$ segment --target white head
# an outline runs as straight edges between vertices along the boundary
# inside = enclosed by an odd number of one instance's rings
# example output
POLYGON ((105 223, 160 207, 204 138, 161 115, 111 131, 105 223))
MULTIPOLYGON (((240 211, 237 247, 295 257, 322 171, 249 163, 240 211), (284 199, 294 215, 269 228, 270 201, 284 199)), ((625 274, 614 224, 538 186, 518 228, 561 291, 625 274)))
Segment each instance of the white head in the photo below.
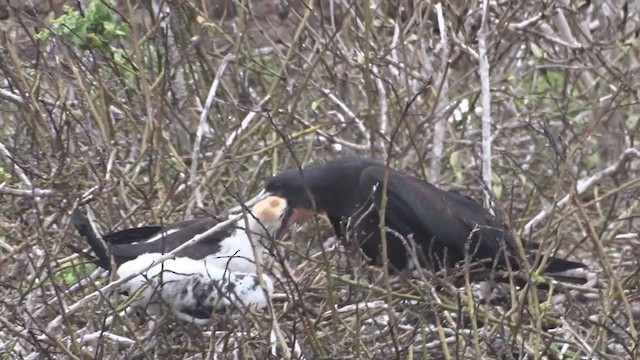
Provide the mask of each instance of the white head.
POLYGON ((249 231, 260 236, 277 237, 284 226, 284 221, 287 210, 287 203, 285 199, 275 196, 270 196, 255 204, 250 211, 254 216, 248 215, 248 231, 249 231))

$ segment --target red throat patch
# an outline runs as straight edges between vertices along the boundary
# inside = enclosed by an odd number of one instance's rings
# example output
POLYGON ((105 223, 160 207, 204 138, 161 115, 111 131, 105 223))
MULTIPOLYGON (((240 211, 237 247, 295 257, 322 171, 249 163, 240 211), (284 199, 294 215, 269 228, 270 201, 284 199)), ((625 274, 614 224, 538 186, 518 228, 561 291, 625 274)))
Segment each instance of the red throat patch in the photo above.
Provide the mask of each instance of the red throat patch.
POLYGON ((315 212, 312 210, 301 208, 297 208, 293 209, 290 216, 288 220, 288 224, 286 225, 290 225, 296 223, 301 223, 305 221, 314 216, 315 212))

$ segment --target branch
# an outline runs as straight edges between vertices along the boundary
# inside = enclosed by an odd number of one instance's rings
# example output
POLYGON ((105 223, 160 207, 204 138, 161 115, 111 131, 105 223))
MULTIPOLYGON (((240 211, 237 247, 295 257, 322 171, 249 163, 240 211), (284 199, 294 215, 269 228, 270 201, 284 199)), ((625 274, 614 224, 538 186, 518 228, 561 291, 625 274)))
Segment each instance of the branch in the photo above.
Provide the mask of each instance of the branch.
MULTIPOLYGON (((575 195, 581 195, 592 186, 606 176, 612 175, 618 172, 627 162, 633 158, 640 158, 640 150, 633 148, 629 148, 620 155, 616 163, 594 174, 589 177, 578 180, 576 187, 576 191, 575 195)), ((524 226, 524 237, 528 236, 531 232, 533 227, 537 225, 541 222, 551 213, 553 206, 550 206, 539 213, 530 221, 524 226)), ((558 209, 562 209, 571 200, 571 194, 569 194, 564 196, 561 200, 556 203, 555 207, 558 209)))
POLYGON ((0 97, 13 102, 19 105, 24 105, 25 101, 22 98, 22 97, 11 92, 3 89, 0 89, 0 97))
MULTIPOLYGON (((446 75, 448 67, 449 58, 448 47, 448 40, 444 18, 442 10, 442 5, 439 3, 435 5, 437 16, 440 35, 441 59, 441 65, 438 74, 438 83, 441 84, 440 93, 440 101, 447 104, 448 83, 446 79, 446 75)), ((444 143, 445 129, 445 118, 441 117, 436 117, 433 136, 433 153, 431 159, 431 181, 435 182, 440 178, 441 170, 441 162, 444 143)))
POLYGON ((344 112, 355 122, 357 127, 365 138, 367 143, 370 143, 370 135, 367 130, 362 120, 358 118, 356 114, 352 110, 348 108, 348 106, 334 95, 330 90, 326 89, 321 89, 322 92, 336 105, 341 108, 343 112, 344 112))
POLYGON ((78 341, 83 344, 88 342, 92 342, 97 340, 106 339, 113 341, 115 343, 119 343, 128 345, 132 345, 136 343, 134 340, 108 332, 100 331, 93 333, 82 335, 78 341))
POLYGON ((384 136, 387 132, 388 126, 388 107, 386 91, 384 85, 383 81, 381 79, 381 73, 376 65, 370 68, 375 76, 375 84, 379 94, 380 118, 380 122, 379 129, 380 133, 384 136))
MULTIPOLYGON (((208 113, 214 99, 222 76, 229 62, 233 59, 233 55, 227 54, 223 59, 216 73, 215 78, 212 84, 202 112, 193 147, 190 180, 189 184, 195 193, 196 203, 200 206, 202 201, 197 190, 197 175, 198 161, 202 139, 206 125, 206 121, 208 113)), ((186 210, 186 217, 190 216, 194 204, 192 202, 186 210)))
POLYGON ((492 188, 492 167, 491 165, 492 155, 491 142, 492 144, 491 127, 491 104, 490 81, 490 70, 486 50, 486 36, 488 32, 487 26, 489 14, 489 4, 488 0, 483 0, 481 26, 478 35, 479 73, 481 81, 482 126, 482 178, 484 183, 485 207, 491 211, 490 200, 490 192, 492 188))
POLYGON ((0 154, 2 154, 9 161, 15 165, 14 168, 19 177, 22 181, 24 183, 25 187, 29 189, 33 189, 33 186, 31 182, 24 172, 21 167, 16 164, 12 155, 7 148, 1 141, 0 143, 0 154))
MULTIPOLYGON (((560 3, 561 7, 556 8, 553 17, 552 15, 552 20, 554 24, 559 30, 560 36, 563 40, 572 45, 581 48, 584 46, 581 43, 575 39, 571 31, 570 27, 562 9, 564 8, 568 8, 570 4, 568 0, 561 0, 560 3)), ((588 89, 593 90, 595 83, 591 74, 591 73, 585 70, 580 72, 579 75, 583 83, 588 89)))
POLYGON ((57 193, 56 190, 50 189, 40 189, 36 188, 29 190, 24 190, 11 188, 6 186, 6 183, 0 183, 0 194, 5 195, 17 196, 26 197, 48 197, 53 196, 57 193))
MULTIPOLYGON (((245 130, 249 127, 255 118, 266 102, 270 100, 271 96, 267 94, 260 102, 256 107, 256 109, 249 112, 241 122, 240 128, 233 131, 226 140, 224 145, 221 149, 217 151, 216 155, 210 167, 212 169, 211 172, 217 170, 216 168, 218 164, 223 158, 225 149, 228 149, 235 141, 238 136, 245 130)), ((208 172, 205 178, 210 177, 208 172)))

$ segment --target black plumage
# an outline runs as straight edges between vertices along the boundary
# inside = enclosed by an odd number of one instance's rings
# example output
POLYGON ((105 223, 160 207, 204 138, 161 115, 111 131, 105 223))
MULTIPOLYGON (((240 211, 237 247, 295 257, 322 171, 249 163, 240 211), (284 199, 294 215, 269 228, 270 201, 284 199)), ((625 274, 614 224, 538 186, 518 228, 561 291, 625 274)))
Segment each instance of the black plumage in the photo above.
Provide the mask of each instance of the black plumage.
MULTIPOLYGON (((315 213, 324 212, 333 226, 336 235, 356 242, 367 256, 375 263, 380 259, 381 250, 380 213, 382 209, 384 183, 386 178, 386 202, 384 224, 393 231, 386 231, 388 260, 397 270, 407 267, 408 255, 404 240, 412 238, 421 249, 418 254, 421 265, 437 270, 452 266, 466 257, 472 261, 490 259, 488 267, 519 269, 519 262, 512 237, 505 225, 482 206, 470 198, 454 192, 440 189, 425 181, 390 168, 375 160, 356 157, 346 157, 320 164, 312 164, 300 170, 284 171, 269 179, 265 187, 265 194, 283 197, 287 200, 290 215, 287 223, 302 221, 315 213)), ((557 272, 585 266, 581 263, 550 257, 546 272, 557 272)))
MULTIPOLYGON (((213 218, 201 218, 188 220, 162 226, 145 226, 126 229, 107 234, 101 236, 105 243, 98 238, 88 220, 77 208, 72 215, 72 221, 76 229, 87 241, 97 258, 93 263, 110 271, 111 265, 109 255, 113 256, 115 264, 119 266, 128 261, 133 260, 139 256, 148 253, 166 253, 172 251, 189 239, 217 225, 220 222, 213 218)), ((219 252, 221 242, 231 236, 236 229, 235 224, 230 224, 199 242, 178 252, 175 257, 185 257, 200 260, 212 254, 219 252)))

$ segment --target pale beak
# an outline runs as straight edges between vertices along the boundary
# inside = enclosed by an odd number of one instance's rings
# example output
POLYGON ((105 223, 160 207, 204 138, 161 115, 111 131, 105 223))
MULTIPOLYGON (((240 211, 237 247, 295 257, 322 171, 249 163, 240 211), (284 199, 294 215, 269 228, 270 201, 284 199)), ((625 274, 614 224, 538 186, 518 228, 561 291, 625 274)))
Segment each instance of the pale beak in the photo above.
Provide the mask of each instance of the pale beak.
POLYGON ((248 200, 244 203, 244 207, 243 205, 239 205, 229 209, 227 212, 230 215, 238 214, 242 212, 244 208, 251 208, 251 207, 267 197, 273 195, 269 192, 267 192, 263 189, 261 192, 254 197, 248 200))

